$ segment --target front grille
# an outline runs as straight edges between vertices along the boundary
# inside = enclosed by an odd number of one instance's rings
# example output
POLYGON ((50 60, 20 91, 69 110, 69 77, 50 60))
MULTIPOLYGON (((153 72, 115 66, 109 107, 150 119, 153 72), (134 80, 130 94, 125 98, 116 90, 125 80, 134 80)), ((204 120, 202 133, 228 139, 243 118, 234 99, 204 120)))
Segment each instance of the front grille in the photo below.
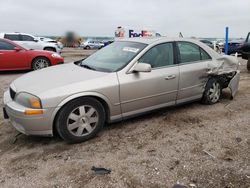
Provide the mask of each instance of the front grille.
POLYGON ((9 88, 11 98, 14 100, 16 93, 12 88, 9 88))

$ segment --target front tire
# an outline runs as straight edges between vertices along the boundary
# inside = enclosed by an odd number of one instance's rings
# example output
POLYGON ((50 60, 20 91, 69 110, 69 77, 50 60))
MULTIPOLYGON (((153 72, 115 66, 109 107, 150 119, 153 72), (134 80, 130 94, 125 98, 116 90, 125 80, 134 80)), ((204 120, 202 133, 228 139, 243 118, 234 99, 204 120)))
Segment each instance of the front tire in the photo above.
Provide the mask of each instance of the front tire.
POLYGON ((35 70, 39 70, 50 66, 50 61, 46 58, 42 57, 39 57, 35 58, 32 62, 32 69, 35 70))
POLYGON ((71 143, 77 143, 85 141, 90 139, 94 137, 102 128, 105 122, 105 111, 103 105, 99 101, 95 99, 90 97, 85 97, 87 98, 82 98, 76 99, 66 105, 62 109, 59 113, 56 120, 56 128, 59 134, 66 142, 71 143))
POLYGON ((247 63, 247 70, 250 71, 250 56, 247 63))
POLYGON ((221 96, 221 89, 222 91, 220 83, 214 78, 210 78, 207 83, 205 89, 205 90, 203 94, 202 102, 209 105, 214 104, 218 102, 221 96))

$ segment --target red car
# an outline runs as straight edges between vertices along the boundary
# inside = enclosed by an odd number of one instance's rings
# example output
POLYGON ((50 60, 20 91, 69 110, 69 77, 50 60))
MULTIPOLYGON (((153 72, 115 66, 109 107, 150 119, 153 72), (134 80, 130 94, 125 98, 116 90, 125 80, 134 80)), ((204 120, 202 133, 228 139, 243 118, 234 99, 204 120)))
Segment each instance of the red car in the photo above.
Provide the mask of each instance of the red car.
POLYGON ((9 40, 5 39, 0 39, 0 71, 7 70, 22 70, 31 69, 36 70, 44 68, 53 65, 61 64, 65 61, 64 60, 60 55, 54 52, 33 50, 29 50, 9 40))

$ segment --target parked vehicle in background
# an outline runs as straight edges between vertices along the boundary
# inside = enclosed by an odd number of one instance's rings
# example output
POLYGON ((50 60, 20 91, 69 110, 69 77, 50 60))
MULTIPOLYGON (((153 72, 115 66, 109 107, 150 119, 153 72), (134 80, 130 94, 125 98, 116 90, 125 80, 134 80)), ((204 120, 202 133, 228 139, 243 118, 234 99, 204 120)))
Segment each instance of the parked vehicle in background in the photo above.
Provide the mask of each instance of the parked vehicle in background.
POLYGON ((55 43, 53 44, 57 45, 58 48, 63 49, 64 46, 63 45, 60 41, 57 41, 53 39, 44 37, 37 37, 42 41, 50 43, 55 43))
POLYGON ((230 56, 222 56, 206 45, 196 40, 176 38, 148 38, 134 38, 116 41, 83 60, 26 74, 13 81, 8 89, 4 94, 4 114, 18 131, 28 135, 36 135, 53 136, 55 129, 62 138, 71 143, 81 142, 92 138, 101 130, 105 123, 117 121, 167 106, 172 106, 196 100, 201 100, 206 104, 214 104, 219 101, 222 89, 228 87, 231 91, 231 97, 234 97, 238 89, 240 74, 238 68, 239 64, 237 58, 230 56))
POLYGON ((220 49, 224 49, 225 41, 224 39, 220 39, 216 40, 216 45, 218 45, 220 49))
POLYGON ((22 70, 31 69, 36 70, 44 68, 53 65, 62 64, 64 61, 62 57, 58 54, 54 52, 45 51, 41 50, 40 51, 36 50, 32 50, 26 49, 12 41, 5 39, 0 39, 0 71, 11 70, 22 70))
POLYGON ((51 51, 59 53, 61 53, 61 49, 55 44, 54 43, 50 43, 42 41, 38 38, 29 34, 23 33, 0 33, 0 38, 3 38, 11 40, 22 46, 27 49, 42 50, 51 51))
MULTIPOLYGON (((228 55, 237 53, 239 54, 243 53, 241 52, 242 50, 242 46, 244 45, 244 41, 238 40, 232 40, 234 41, 229 41, 228 44, 228 55)), ((225 52, 225 48, 224 49, 223 47, 222 52, 225 52)))
POLYGON ((106 46, 114 42, 114 40, 110 40, 106 41, 103 41, 104 46, 106 46))
POLYGON ((104 43, 99 41, 89 40, 88 41, 82 42, 80 45, 81 48, 86 49, 102 49, 100 48, 104 47, 104 43))
MULTIPOLYGON (((214 45, 211 41, 204 39, 200 39, 200 43, 201 42, 207 45, 211 48, 214 49, 214 45)), ((220 48, 216 43, 215 47, 215 51, 219 53, 221 53, 221 49, 220 48)))
POLYGON ((245 41, 242 47, 241 48, 242 58, 248 60, 247 64, 247 68, 250 72, 250 32, 249 32, 245 41))

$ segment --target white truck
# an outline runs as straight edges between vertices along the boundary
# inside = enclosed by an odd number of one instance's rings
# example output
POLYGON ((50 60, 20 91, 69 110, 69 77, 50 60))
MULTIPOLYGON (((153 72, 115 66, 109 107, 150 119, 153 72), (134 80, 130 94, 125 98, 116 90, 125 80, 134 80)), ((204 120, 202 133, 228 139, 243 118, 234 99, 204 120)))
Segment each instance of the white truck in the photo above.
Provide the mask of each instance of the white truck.
POLYGON ((61 52, 61 50, 58 45, 54 44, 55 43, 50 43, 43 41, 42 42, 39 38, 29 34, 23 33, 19 33, 15 32, 13 33, 0 33, 0 38, 3 38, 11 40, 24 47, 28 49, 40 50, 44 50, 56 52, 60 54, 61 52))

